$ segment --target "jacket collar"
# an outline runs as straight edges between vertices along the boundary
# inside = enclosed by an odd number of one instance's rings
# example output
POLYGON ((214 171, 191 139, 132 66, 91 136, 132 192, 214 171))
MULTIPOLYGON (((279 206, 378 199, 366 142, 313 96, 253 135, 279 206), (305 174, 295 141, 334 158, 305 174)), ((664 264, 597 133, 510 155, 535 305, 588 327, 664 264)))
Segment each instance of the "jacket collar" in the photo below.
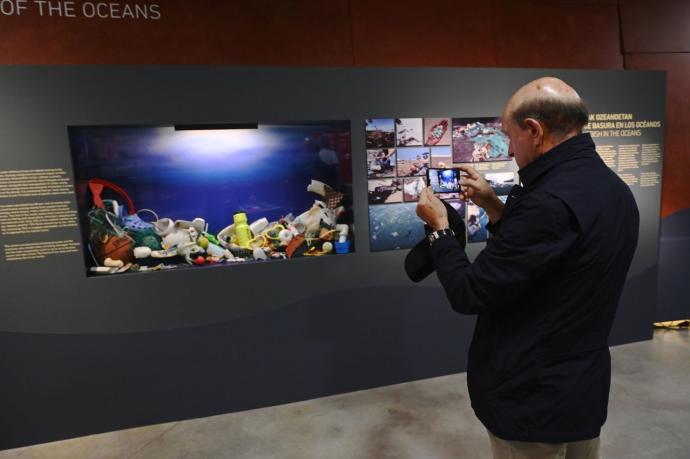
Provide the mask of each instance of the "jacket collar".
POLYGON ((530 187, 544 174, 557 165, 563 162, 585 156, 596 155, 595 145, 589 133, 584 133, 575 136, 557 145, 534 161, 518 171, 520 179, 524 186, 530 187))

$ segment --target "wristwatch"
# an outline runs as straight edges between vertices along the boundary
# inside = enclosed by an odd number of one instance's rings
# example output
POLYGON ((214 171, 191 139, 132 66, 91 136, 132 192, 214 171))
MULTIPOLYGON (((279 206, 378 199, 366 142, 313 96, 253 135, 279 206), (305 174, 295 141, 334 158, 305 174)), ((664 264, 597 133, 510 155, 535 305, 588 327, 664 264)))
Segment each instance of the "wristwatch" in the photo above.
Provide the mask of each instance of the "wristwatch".
POLYGON ((455 234, 452 229, 448 228, 445 229, 437 230, 429 233, 427 236, 430 246, 435 241, 444 236, 450 236, 455 237, 455 234))

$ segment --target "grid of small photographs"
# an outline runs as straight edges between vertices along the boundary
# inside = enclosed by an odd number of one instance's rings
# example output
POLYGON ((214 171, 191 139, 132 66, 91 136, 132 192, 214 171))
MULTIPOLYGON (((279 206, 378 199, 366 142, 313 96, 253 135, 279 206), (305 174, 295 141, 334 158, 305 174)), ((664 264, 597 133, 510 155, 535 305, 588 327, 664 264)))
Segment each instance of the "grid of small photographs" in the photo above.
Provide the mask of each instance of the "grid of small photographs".
MULTIPOLYGON (((507 139, 501 130, 500 118, 374 118, 366 120, 366 137, 370 234, 370 247, 372 251, 378 251, 411 248, 425 236, 423 225, 416 215, 415 208, 421 192, 427 185, 427 172, 429 168, 453 168, 460 164, 490 161, 510 161, 507 139)), ((486 242, 488 235, 486 227, 488 219, 484 210, 472 203, 461 201, 457 193, 446 193, 437 195, 450 203, 467 222, 467 242, 486 242)), ((515 182, 515 174, 511 172, 497 172, 484 175, 499 196, 506 196, 515 182)))

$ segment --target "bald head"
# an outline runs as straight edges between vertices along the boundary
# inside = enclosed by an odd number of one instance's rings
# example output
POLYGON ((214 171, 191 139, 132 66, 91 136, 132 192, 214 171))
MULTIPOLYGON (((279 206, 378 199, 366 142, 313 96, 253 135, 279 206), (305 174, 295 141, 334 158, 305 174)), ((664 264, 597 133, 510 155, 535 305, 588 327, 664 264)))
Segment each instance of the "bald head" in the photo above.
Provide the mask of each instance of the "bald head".
POLYGON ((574 89, 561 80, 553 77, 544 77, 533 81, 520 88, 509 100, 504 111, 504 118, 511 117, 520 127, 524 128, 527 119, 537 120, 545 128, 546 134, 557 139, 562 139, 581 133, 588 120, 588 112, 584 103, 574 89))

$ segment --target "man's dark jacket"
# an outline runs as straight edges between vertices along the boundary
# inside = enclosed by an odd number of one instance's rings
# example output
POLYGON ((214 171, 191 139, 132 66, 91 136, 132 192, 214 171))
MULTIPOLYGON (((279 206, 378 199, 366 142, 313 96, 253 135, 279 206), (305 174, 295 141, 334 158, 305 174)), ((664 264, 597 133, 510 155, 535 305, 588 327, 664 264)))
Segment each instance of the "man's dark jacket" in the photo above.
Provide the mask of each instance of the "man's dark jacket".
POLYGON ((470 263, 461 244, 453 237, 443 237, 432 243, 431 252, 438 275, 453 308, 461 313, 478 315, 469 355, 467 375, 472 405, 478 417, 494 435, 510 441, 561 442, 577 441, 597 437, 606 418, 611 371, 608 338, 624 283, 638 241, 639 213, 631 191, 600 159, 589 134, 582 134, 565 141, 519 171, 522 186, 513 187, 500 220, 489 228, 491 235, 484 250, 470 263))

